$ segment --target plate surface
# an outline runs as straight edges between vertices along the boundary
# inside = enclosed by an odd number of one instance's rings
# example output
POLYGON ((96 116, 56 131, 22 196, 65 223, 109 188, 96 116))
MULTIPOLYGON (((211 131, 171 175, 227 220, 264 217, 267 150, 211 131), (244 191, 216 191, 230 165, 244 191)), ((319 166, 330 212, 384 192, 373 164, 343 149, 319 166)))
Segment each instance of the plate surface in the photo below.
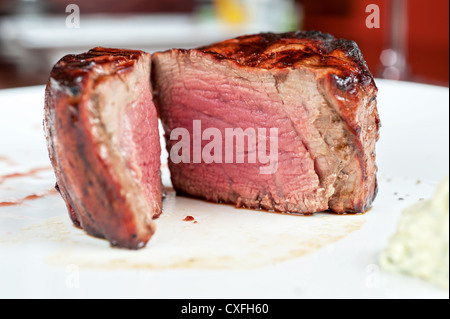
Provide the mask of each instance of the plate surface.
MULTIPOLYGON (((449 89, 404 82, 377 80, 379 91, 378 106, 382 123, 381 138, 377 147, 377 162, 379 169, 379 193, 372 209, 364 215, 345 215, 317 214, 311 217, 295 216, 240 209, 176 196, 170 192, 166 200, 163 214, 157 221, 157 232, 145 249, 134 251, 111 248, 107 242, 87 235, 83 231, 72 226, 63 201, 53 189, 55 180, 48 157, 42 126, 44 87, 40 86, 0 91, 0 298, 268 298, 448 298, 448 292, 417 279, 388 273, 378 266, 378 256, 395 230, 403 209, 423 198, 429 198, 440 181, 449 173, 449 89), (187 216, 193 216, 193 221, 182 220, 187 216)), ((167 165, 162 164, 164 184, 171 186, 167 165)))

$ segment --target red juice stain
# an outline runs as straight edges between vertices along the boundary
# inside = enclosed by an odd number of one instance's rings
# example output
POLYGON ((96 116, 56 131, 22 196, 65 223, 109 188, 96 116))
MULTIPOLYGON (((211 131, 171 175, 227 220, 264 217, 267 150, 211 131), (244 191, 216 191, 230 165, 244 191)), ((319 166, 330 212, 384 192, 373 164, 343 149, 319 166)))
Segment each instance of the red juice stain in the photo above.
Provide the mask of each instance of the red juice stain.
POLYGON ((5 180, 14 178, 29 177, 35 176, 38 173, 43 171, 47 171, 52 169, 52 167, 37 167, 39 168, 35 168, 28 170, 30 171, 23 172, 19 172, 0 176, 0 184, 2 184, 5 180))
POLYGON ((58 194, 57 193, 56 189, 52 189, 40 194, 31 194, 25 197, 20 199, 16 199, 9 201, 0 202, 0 207, 4 207, 20 205, 24 203, 25 201, 29 201, 38 199, 43 198, 49 195, 56 194, 58 194))

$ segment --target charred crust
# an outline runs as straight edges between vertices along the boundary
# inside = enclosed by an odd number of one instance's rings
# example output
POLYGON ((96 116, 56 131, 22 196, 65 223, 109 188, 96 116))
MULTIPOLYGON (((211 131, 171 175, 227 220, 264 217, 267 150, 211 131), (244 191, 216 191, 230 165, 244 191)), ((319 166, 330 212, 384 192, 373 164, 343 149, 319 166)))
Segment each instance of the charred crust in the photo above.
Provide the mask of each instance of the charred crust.
MULTIPOLYGON (((62 58, 52 69, 46 89, 45 124, 48 128, 47 142, 52 162, 56 172, 58 184, 57 188, 65 201, 73 224, 94 237, 107 239, 112 245, 134 249, 142 248, 151 236, 150 231, 141 231, 137 226, 137 221, 130 217, 128 204, 120 191, 119 182, 113 178, 108 169, 97 153, 97 136, 91 136, 90 122, 84 116, 88 110, 90 116, 99 108, 95 105, 90 110, 88 100, 95 104, 95 88, 99 82, 113 76, 121 78, 134 70, 135 65, 148 55, 144 51, 95 48, 87 52, 77 55, 68 55, 62 58), (117 212, 117 218, 126 217, 121 224, 116 223, 111 216, 117 212), (55 146, 58 141, 57 146, 64 151, 64 160, 55 146)), ((149 225, 149 230, 153 231, 149 225)))
POLYGON ((101 70, 100 73, 106 76, 128 71, 132 69, 139 58, 145 54, 143 51, 96 47, 87 52, 75 55, 71 54, 65 56, 59 60, 53 68, 50 77, 53 79, 73 97, 78 97, 82 91, 83 84, 86 80, 86 75, 95 70, 101 70))
MULTIPOLYGON (((252 35, 246 35, 207 46, 200 47, 196 50, 221 60, 226 59, 245 67, 253 67, 265 69, 278 69, 305 66, 316 69, 331 68, 337 85, 342 91, 350 92, 357 82, 363 86, 374 85, 373 77, 358 46, 354 41, 336 38, 329 34, 316 31, 298 31, 285 33, 263 33, 252 35)), ((181 51, 188 52, 186 49, 181 51)))

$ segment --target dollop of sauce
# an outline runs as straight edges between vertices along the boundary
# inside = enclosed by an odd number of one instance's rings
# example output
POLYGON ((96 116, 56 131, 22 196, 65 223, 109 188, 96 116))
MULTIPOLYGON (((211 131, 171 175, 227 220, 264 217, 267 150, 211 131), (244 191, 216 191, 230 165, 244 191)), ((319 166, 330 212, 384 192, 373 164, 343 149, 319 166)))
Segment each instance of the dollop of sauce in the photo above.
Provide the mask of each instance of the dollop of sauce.
POLYGON ((398 225, 396 233, 391 237, 386 248, 380 255, 380 266, 384 269, 394 273, 398 273, 420 278, 445 289, 449 290, 449 178, 448 175, 438 187, 433 198, 421 201, 404 210, 398 225))

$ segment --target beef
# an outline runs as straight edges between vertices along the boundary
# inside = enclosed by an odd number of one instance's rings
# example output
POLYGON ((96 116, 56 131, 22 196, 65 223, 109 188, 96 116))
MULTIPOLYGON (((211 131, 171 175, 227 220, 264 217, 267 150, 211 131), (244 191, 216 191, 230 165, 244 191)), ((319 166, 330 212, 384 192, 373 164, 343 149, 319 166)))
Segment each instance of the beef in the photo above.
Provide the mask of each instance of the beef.
POLYGON ((162 211, 162 197, 160 171, 160 144, 157 113, 152 100, 150 80, 151 55, 140 51, 96 48, 82 54, 64 56, 53 68, 46 88, 45 115, 44 123, 49 154, 56 175, 57 187, 68 208, 73 223, 95 237, 105 238, 114 246, 132 249, 138 249, 144 247, 156 229, 154 220, 162 211))
POLYGON ((217 202, 229 203, 241 207, 306 214, 324 211, 339 213, 361 213, 370 208, 377 191, 377 171, 375 150, 380 124, 376 105, 377 87, 357 45, 353 42, 317 32, 294 32, 282 34, 265 33, 243 36, 195 49, 174 49, 152 55, 152 83, 154 100, 164 128, 172 183, 178 193, 217 202), (246 144, 246 148, 238 149, 238 140, 227 145, 227 131, 233 130, 246 144), (270 129, 274 129, 275 137, 273 146, 277 148, 275 156, 269 154, 270 129), (234 160, 226 160, 227 148, 234 147, 234 160), (270 157, 270 162, 262 157, 255 162, 255 154, 270 157))

